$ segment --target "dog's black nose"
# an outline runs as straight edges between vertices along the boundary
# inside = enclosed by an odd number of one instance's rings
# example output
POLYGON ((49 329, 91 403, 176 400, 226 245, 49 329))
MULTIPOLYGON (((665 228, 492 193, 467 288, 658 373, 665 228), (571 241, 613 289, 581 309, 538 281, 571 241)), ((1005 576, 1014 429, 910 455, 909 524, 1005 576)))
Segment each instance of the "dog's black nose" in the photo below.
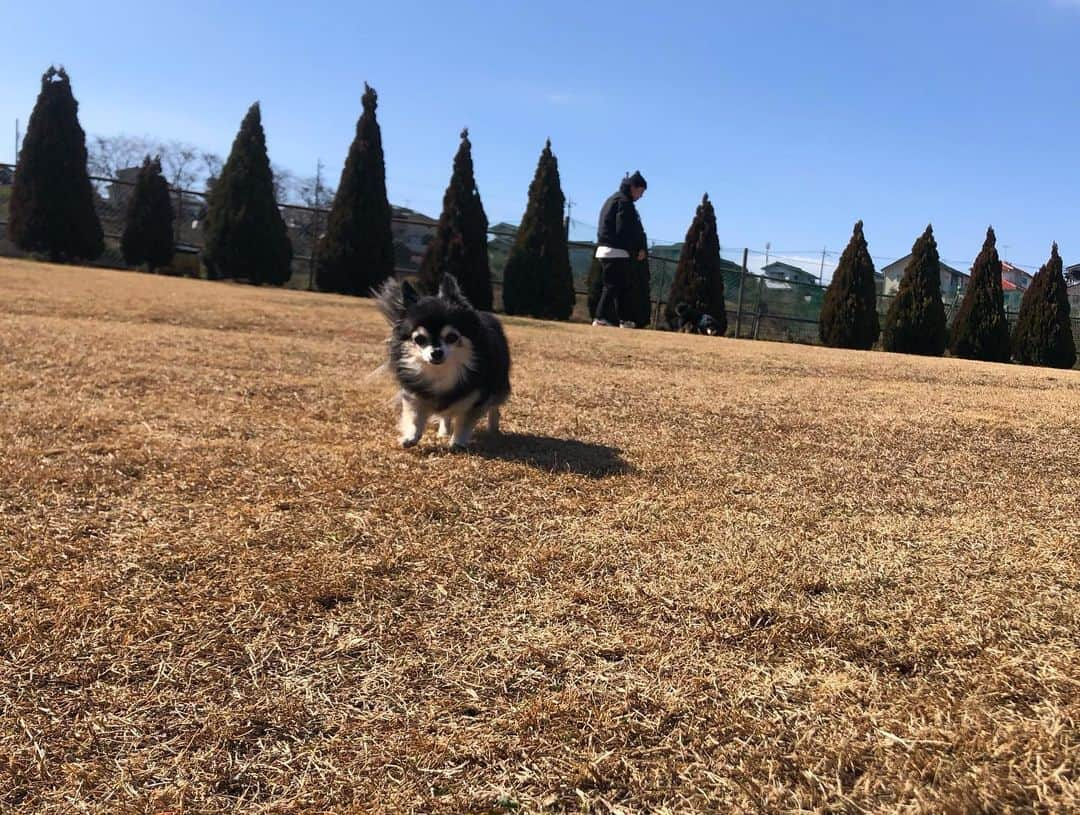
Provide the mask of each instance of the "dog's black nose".
POLYGON ((445 354, 444 349, 437 347, 431 350, 430 355, 431 362, 435 364, 439 364, 443 361, 445 354))

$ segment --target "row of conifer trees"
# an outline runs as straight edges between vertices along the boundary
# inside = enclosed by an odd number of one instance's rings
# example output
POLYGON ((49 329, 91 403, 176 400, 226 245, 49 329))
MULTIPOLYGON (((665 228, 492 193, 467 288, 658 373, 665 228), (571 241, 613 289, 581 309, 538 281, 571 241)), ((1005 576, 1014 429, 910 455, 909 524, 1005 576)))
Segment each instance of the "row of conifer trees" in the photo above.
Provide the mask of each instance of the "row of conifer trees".
MULTIPOLYGON (((63 68, 50 67, 44 76, 18 160, 10 206, 8 234, 18 247, 59 261, 94 260, 104 252, 104 238, 87 169, 86 141, 68 74, 63 68)), ((290 279, 293 249, 275 195, 260 107, 256 102, 245 115, 224 167, 209 191, 202 259, 209 277, 281 285, 290 279)), ((376 117, 377 93, 366 85, 360 115, 323 236, 318 237, 316 283, 322 291, 365 296, 394 273, 394 251, 381 131, 376 117)), ((549 142, 544 146, 530 190, 527 206, 504 272, 503 299, 507 313, 568 320, 576 301, 563 217, 565 203, 556 159, 549 142)), ((467 129, 461 138, 433 240, 429 243, 419 271, 421 285, 433 292, 444 274, 453 272, 471 301, 480 309, 492 308, 492 285, 487 246, 488 222, 476 183, 467 129)), ((170 265, 173 254, 173 208, 158 157, 146 156, 129 199, 121 248, 127 264, 155 269, 170 265)))
MULTIPOLYGON (((949 335, 940 288, 940 263, 931 226, 918 240, 882 327, 879 321, 873 264, 860 220, 826 292, 819 324, 821 341, 829 346, 869 350, 880 340, 885 351, 942 356, 947 346, 954 355, 973 359, 1071 367, 1077 358, 1057 245, 1025 294, 1012 336, 1004 312, 1000 261, 992 228, 974 265, 970 284, 949 335)), ((45 74, 17 164, 7 232, 19 247, 58 260, 95 259, 105 248, 86 165, 87 151, 68 74, 52 66, 45 74)), ((203 261, 209 277, 281 285, 291 276, 292 248, 276 199, 258 102, 245 115, 229 156, 209 194, 203 261)), ((361 111, 324 234, 318 240, 316 281, 320 290, 365 296, 394 273, 393 238, 375 90, 365 85, 361 111)), ((541 153, 524 215, 503 274, 503 303, 506 313, 568 320, 576 300, 563 217, 565 203, 557 163, 549 140, 541 153)), ((468 298, 480 309, 492 309, 492 288, 487 246, 488 224, 475 179, 468 130, 461 137, 441 215, 420 267, 420 286, 435 292, 443 274, 454 273, 468 298)), ((681 251, 665 314, 670 325, 681 302, 711 314, 726 329, 725 293, 715 212, 707 194, 697 209, 681 251)), ((146 156, 130 199, 121 246, 126 263, 156 268, 171 263, 173 209, 159 159, 146 156)), ((634 264, 625 318, 643 326, 650 322, 649 266, 645 260, 634 264)), ((599 264, 594 263, 589 279, 589 306, 594 310, 600 287, 599 264)))
POLYGON ((1071 369, 1077 360, 1062 262, 1055 242, 1049 259, 1034 277, 1022 300, 1020 310, 1011 333, 1005 312, 1001 262, 993 229, 989 227, 981 250, 974 263, 970 281, 950 329, 947 324, 941 288, 940 261, 932 225, 915 241, 910 259, 881 326, 879 321, 874 267, 863 230, 863 222, 858 222, 825 295, 819 322, 820 339, 827 346, 870 350, 880 338, 882 350, 940 357, 947 348, 954 357, 1003 363, 1013 359, 1021 363, 1071 369))
MULTIPOLYGON (((1055 242, 1048 262, 1041 268, 1026 291, 1011 335, 1004 307, 1002 269, 993 228, 988 229, 985 241, 973 267, 970 283, 949 330, 940 285, 940 260, 931 225, 916 241, 899 286, 881 325, 878 313, 874 266, 863 230, 863 221, 858 221, 826 293, 818 322, 821 342, 830 347, 869 350, 879 342, 884 351, 941 357, 947 348, 953 356, 969 359, 1072 368, 1077 358, 1062 262, 1055 242)), ((665 313, 666 322, 674 325, 678 305, 683 302, 715 318, 724 332, 727 324, 725 290, 715 212, 707 194, 698 208, 684 241, 665 313)), ((590 283, 590 309, 599 294, 598 274, 594 268, 590 283)), ((641 300, 648 314, 648 294, 641 300)))

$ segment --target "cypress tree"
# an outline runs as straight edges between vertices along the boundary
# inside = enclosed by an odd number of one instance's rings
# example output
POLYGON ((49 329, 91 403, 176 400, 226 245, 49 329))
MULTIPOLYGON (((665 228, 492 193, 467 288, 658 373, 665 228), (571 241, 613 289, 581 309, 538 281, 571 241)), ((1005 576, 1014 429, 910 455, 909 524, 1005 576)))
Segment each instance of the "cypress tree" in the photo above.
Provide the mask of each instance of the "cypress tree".
POLYGON ((87 170, 87 154, 85 134, 78 121, 78 104, 73 96, 68 75, 63 68, 51 67, 42 77, 41 90, 30 118, 18 160, 9 207, 8 235, 22 250, 47 253, 51 260, 94 260, 104 252, 103 231, 94 206, 94 194, 87 170))
POLYGON ((931 225, 929 225, 913 246, 912 256, 906 268, 897 293, 887 312, 882 338, 882 346, 885 351, 933 356, 940 356, 944 353, 947 335, 945 311, 941 295, 940 274, 940 260, 931 225))
POLYGON ((285 224, 274 197, 273 177, 268 157, 259 104, 255 102, 245 116, 226 162, 210 194, 205 230, 206 239, 203 259, 211 279, 228 278, 246 280, 254 284, 270 283, 279 285, 287 282, 291 275, 292 248, 285 224))
POLYGON ((829 347, 869 350, 878 339, 880 328, 876 300, 875 271, 863 230, 863 223, 860 219, 855 225, 852 236, 842 256, 824 297, 819 324, 820 340, 829 347))
POLYGON ((727 322, 723 272, 720 262, 720 249, 714 208, 706 193, 698 207, 683 244, 664 315, 670 325, 674 325, 676 318, 676 309, 680 303, 685 303, 693 308, 710 315, 719 323, 721 334, 726 330, 727 322))
POLYGON ((393 274, 395 258, 391 221, 392 214, 386 191, 385 164, 380 128, 376 118, 377 92, 365 83, 365 91, 362 98, 362 113, 356 125, 356 133, 341 174, 338 190, 329 215, 325 237, 320 246, 316 282, 320 290, 363 296, 367 296, 393 274))
POLYGON ((1012 340, 1012 350, 1017 361, 1024 364, 1063 368, 1071 368, 1076 364, 1077 352, 1070 319, 1070 305, 1062 272, 1063 264, 1055 242, 1050 258, 1035 276, 1022 301, 1012 340))
POLYGON ((1004 298, 1001 279, 1002 267, 996 247, 996 236, 991 226, 987 231, 983 246, 973 266, 970 283, 952 326, 950 348, 953 355, 962 358, 996 362, 1008 362, 1010 357, 1010 343, 1009 330, 1004 308, 1004 298))
POLYGON ((565 197, 561 188, 557 159, 552 153, 550 138, 541 153, 534 178, 530 185, 527 206, 503 275, 503 304, 506 314, 521 314, 547 319, 568 320, 573 311, 576 298, 563 215, 565 204, 565 197))
POLYGON ((419 281, 425 292, 436 293, 444 273, 451 273, 456 277, 465 296, 475 308, 489 312, 492 307, 492 288, 487 243, 487 220, 475 180, 468 130, 464 129, 461 135, 461 143, 454 159, 452 177, 444 196, 443 207, 434 235, 426 250, 419 273, 419 281))
POLYGON ((134 267, 146 263, 150 270, 170 265, 173 255, 173 208, 168 184, 161 172, 160 158, 147 156, 138 174, 133 192, 129 200, 121 246, 125 262, 134 267))

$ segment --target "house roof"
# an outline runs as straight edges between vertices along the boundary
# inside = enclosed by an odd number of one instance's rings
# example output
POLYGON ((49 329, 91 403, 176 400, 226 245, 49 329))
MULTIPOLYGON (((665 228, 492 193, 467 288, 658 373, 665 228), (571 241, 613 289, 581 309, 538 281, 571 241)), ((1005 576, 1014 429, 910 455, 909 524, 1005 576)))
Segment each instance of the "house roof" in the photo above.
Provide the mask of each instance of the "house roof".
POLYGON ((1025 270, 1018 267, 1008 262, 1009 261, 1001 261, 1003 270, 1013 272, 1030 278, 1034 276, 1025 270))
POLYGON ((435 225, 439 222, 431 217, 405 207, 391 205, 392 217, 398 219, 404 219, 416 222, 421 222, 425 224, 435 225))
POLYGON ((1014 291, 1019 290, 1020 287, 1007 279, 1003 278, 1002 281, 1002 287, 1004 291, 1014 291))
MULTIPOLYGON (((910 253, 905 256, 882 268, 881 272, 883 276, 887 275, 896 271, 902 272, 913 255, 910 253)), ((939 264, 940 268, 955 276, 966 278, 971 276, 954 268, 939 260, 939 264)))
POLYGON ((780 261, 774 261, 761 268, 764 270, 775 269, 782 269, 800 273, 816 278, 817 276, 799 267, 780 261))

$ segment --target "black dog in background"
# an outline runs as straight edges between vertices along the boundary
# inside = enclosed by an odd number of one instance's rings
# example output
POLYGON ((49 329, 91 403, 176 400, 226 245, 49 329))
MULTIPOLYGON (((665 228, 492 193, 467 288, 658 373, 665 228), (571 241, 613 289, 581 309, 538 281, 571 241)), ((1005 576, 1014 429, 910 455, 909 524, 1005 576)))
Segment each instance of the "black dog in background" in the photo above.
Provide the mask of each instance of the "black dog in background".
POLYGON ((685 303, 680 303, 676 308, 677 331, 685 333, 700 334, 711 336, 718 336, 722 335, 719 324, 713 316, 698 310, 685 303))

